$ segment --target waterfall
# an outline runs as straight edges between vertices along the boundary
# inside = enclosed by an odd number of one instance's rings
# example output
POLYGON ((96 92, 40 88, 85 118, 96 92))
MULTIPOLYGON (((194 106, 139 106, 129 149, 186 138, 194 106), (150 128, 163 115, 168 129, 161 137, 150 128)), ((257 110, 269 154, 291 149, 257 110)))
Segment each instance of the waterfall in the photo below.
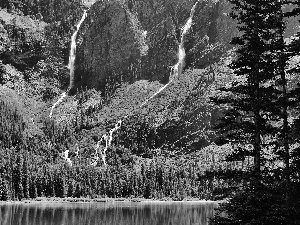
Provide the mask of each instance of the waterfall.
MULTIPOLYGON (((149 101, 159 94, 162 91, 171 83, 173 82, 175 78, 179 76, 182 72, 184 66, 186 53, 185 54, 184 43, 184 38, 190 29, 192 25, 194 13, 195 13, 195 9, 197 5, 200 0, 198 0, 193 6, 190 12, 190 15, 185 25, 183 26, 181 36, 181 40, 178 49, 178 61, 172 68, 169 81, 166 85, 161 88, 149 98, 141 104, 139 108, 141 108, 146 105, 149 101)), ((111 146, 113 135, 114 132, 121 128, 122 120, 119 120, 115 125, 115 127, 101 137, 100 141, 97 142, 96 151, 96 156, 97 156, 96 161, 95 161, 90 165, 96 166, 99 158, 97 155, 100 154, 103 162, 104 166, 106 166, 106 153, 107 149, 111 146)), ((123 117, 123 121, 124 120, 130 116, 127 115, 123 117)))
MULTIPOLYGON (((184 47, 184 39, 186 35, 189 31, 192 25, 194 13, 197 5, 200 0, 198 0, 193 6, 190 12, 189 18, 185 24, 181 29, 181 36, 180 43, 178 47, 178 62, 173 66, 170 74, 170 78, 168 83, 161 88, 139 106, 139 110, 147 104, 147 103, 161 92, 174 81, 177 77, 181 75, 184 66, 186 53, 184 47)), ((91 164, 92 166, 96 166, 100 158, 98 155, 99 153, 103 162, 104 166, 107 166, 106 159, 106 152, 112 144, 113 136, 114 132, 121 128, 122 123, 125 119, 129 118, 129 115, 126 115, 115 124, 115 127, 108 132, 104 134, 98 142, 95 148, 95 160, 91 164)), ((138 43, 140 49, 141 55, 147 55, 148 47, 145 41, 146 36, 147 32, 142 30, 138 20, 134 14, 129 11, 128 7, 122 4, 123 8, 129 16, 131 27, 135 33, 135 38, 138 43)), ((73 34, 71 40, 71 47, 68 67, 70 71, 70 81, 68 89, 69 90, 74 87, 74 70, 76 54, 76 37, 81 25, 85 19, 87 15, 87 11, 85 11, 80 21, 77 25, 76 30, 73 34)), ((67 96, 67 92, 63 92, 61 96, 57 102, 55 102, 51 109, 50 118, 52 117, 53 111, 63 100, 67 96)), ((68 152, 66 151, 63 157, 71 166, 73 164, 68 156, 68 152)))
POLYGON ((51 119, 52 117, 53 111, 56 107, 57 106, 60 104, 67 95, 67 93, 65 92, 63 92, 60 97, 53 105, 51 108, 51 110, 49 116, 51 119))
POLYGON ((99 161, 98 152, 101 156, 101 158, 103 162, 104 166, 107 166, 106 161, 106 152, 108 148, 109 147, 111 146, 113 138, 113 133, 119 129, 120 129, 122 124, 122 120, 119 120, 115 125, 115 127, 108 132, 110 133, 102 135, 101 139, 97 142, 96 151, 96 156, 97 156, 95 161, 90 164, 94 166, 98 165, 97 164, 98 159, 99 161), (104 143, 104 144, 101 143, 105 142, 104 143))
POLYGON ((76 51, 76 40, 77 34, 81 26, 81 25, 85 19, 87 15, 87 11, 85 10, 82 17, 80 21, 77 25, 76 27, 76 31, 73 34, 71 38, 71 47, 69 57, 69 62, 68 67, 70 71, 70 75, 69 90, 74 87, 74 71, 75 67, 76 51))
POLYGON ((162 91, 173 82, 175 78, 179 76, 182 72, 184 66, 186 53, 185 54, 184 43, 184 38, 190 29, 192 25, 193 16, 197 5, 200 0, 198 0, 193 6, 190 12, 190 15, 186 23, 183 27, 182 30, 181 39, 178 50, 178 61, 172 68, 170 75, 169 81, 166 85, 161 88, 143 103, 142 103, 140 107, 142 107, 145 105, 152 99, 162 91))
MULTIPOLYGON (((76 54, 76 40, 77 34, 79 30, 81 25, 85 19, 87 15, 87 11, 85 9, 82 17, 79 23, 77 24, 76 29, 71 38, 71 47, 70 51, 68 68, 70 71, 70 80, 68 90, 70 90, 74 85, 74 73, 76 54)), ((57 102, 55 102, 51 108, 51 110, 49 116, 52 119, 53 111, 64 99, 67 95, 67 92, 63 92, 57 102)))

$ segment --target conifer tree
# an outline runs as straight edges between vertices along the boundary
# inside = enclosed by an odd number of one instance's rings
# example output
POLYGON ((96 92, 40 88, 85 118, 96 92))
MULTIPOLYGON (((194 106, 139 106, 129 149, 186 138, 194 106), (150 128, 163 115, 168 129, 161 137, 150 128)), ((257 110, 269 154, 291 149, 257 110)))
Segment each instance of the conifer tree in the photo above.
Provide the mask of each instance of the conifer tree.
POLYGON ((235 195, 224 208, 230 216, 226 219, 216 218, 215 223, 220 224, 262 224, 281 224, 286 223, 291 224, 292 219, 289 215, 292 209, 287 210, 282 206, 284 197, 275 187, 274 178, 272 185, 260 185, 266 176, 262 176, 261 168, 265 165, 266 159, 263 158, 263 150, 267 147, 273 151, 272 153, 279 154, 285 162, 284 176, 288 187, 290 181, 289 156, 289 141, 290 143, 288 117, 290 101, 287 86, 286 70, 288 58, 287 49, 284 42, 285 20, 286 14, 282 12, 282 7, 291 1, 271 0, 260 1, 242 0, 230 0, 235 11, 231 14, 233 18, 238 20, 241 36, 233 39, 232 43, 238 46, 237 50, 238 56, 231 66, 237 76, 244 78, 227 88, 222 89, 231 93, 214 101, 227 104, 229 109, 225 114, 217 128, 222 132, 227 140, 240 145, 233 157, 248 155, 254 156, 254 178, 254 189, 245 186, 243 191, 235 195), (242 148, 246 144, 252 144, 253 148, 242 148), (274 214, 280 211, 281 216, 274 214), (272 208, 272 204, 277 205, 272 208), (243 209, 242 213, 239 209, 243 209))
POLYGON ((22 200, 24 197, 23 178, 23 161, 22 154, 20 154, 17 158, 15 171, 14 172, 15 193, 15 197, 19 200, 22 200))
MULTIPOLYGON (((291 168, 285 173, 289 172, 288 175, 293 177, 294 180, 299 177, 300 166, 300 148, 298 147, 290 153, 286 159, 286 163, 292 161, 291 168)), ((300 57, 300 32, 298 31, 292 38, 291 36, 291 41, 287 45, 287 54, 289 58, 300 57)), ((295 111, 299 113, 300 109, 300 83, 298 83, 296 87, 288 93, 289 101, 289 106, 295 111)), ((300 116, 294 118, 293 124, 291 124, 291 130, 289 134, 290 138, 293 139, 294 144, 300 142, 299 130, 300 132, 300 116)), ((295 17, 300 15, 300 1, 287 1, 288 4, 292 5, 292 10, 285 13, 285 17, 295 17)), ((287 74, 291 76, 299 76, 300 70, 299 65, 295 65, 287 70, 287 74)), ((286 184, 289 186, 290 183, 286 184)), ((300 23, 300 19, 298 22, 300 23)), ((299 184, 299 178, 298 181, 299 184)))
POLYGON ((274 64, 278 66, 275 71, 278 76, 275 83, 278 92, 277 97, 276 104, 279 109, 279 130, 278 141, 279 139, 278 147, 283 150, 278 152, 283 159, 285 164, 284 175, 285 179, 286 195, 287 199, 289 195, 290 183, 290 177, 291 173, 290 168, 290 144, 292 143, 291 136, 291 132, 290 128, 291 124, 289 124, 290 112, 291 107, 295 107, 294 106, 292 98, 293 96, 292 92, 294 92, 288 88, 288 70, 287 72, 288 64, 288 60, 295 55, 295 52, 291 54, 289 44, 285 43, 284 33, 286 28, 285 22, 287 18, 294 17, 300 14, 299 9, 300 4, 298 1, 282 0, 275 1, 275 5, 278 9, 277 17, 275 17, 273 23, 278 23, 277 38, 273 50, 275 57, 274 64), (290 4, 292 4, 293 11, 283 12, 283 8, 290 4))
POLYGON ((24 198, 28 199, 30 197, 29 190, 29 174, 28 161, 28 157, 27 154, 25 160, 24 158, 23 167, 23 182, 24 194, 24 198))
POLYGON ((257 1, 245 0, 241 1, 235 0, 229 0, 234 6, 231 16, 238 21, 239 26, 238 28, 242 34, 240 37, 235 37, 231 43, 237 46, 237 58, 232 62, 231 67, 240 79, 231 85, 231 87, 221 89, 231 94, 224 97, 214 99, 215 102, 228 105, 229 109, 226 113, 217 127, 218 131, 223 133, 225 138, 232 143, 236 151, 236 156, 242 157, 246 155, 254 157, 254 167, 252 179, 252 183, 258 185, 261 180, 261 167, 263 166, 262 155, 263 138, 274 133, 277 129, 270 121, 278 119, 279 108, 274 106, 278 95, 278 91, 272 82, 277 76, 278 66, 273 61, 280 61, 281 55, 275 54, 278 47, 278 42, 282 40, 278 38, 278 34, 282 31, 284 25, 277 13, 279 1, 257 1), (244 147, 249 145, 253 147, 248 148, 244 147))

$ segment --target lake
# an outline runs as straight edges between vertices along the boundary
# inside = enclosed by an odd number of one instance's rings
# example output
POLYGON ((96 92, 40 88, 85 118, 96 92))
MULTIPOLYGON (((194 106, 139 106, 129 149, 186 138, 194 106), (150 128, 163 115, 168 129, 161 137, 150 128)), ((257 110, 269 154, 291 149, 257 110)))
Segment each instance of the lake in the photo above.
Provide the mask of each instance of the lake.
POLYGON ((212 217, 214 213, 214 209, 218 204, 214 202, 120 202, 98 203, 38 203, 8 203, 0 204, 0 225, 82 225, 168 225, 207 225, 208 218, 212 217))

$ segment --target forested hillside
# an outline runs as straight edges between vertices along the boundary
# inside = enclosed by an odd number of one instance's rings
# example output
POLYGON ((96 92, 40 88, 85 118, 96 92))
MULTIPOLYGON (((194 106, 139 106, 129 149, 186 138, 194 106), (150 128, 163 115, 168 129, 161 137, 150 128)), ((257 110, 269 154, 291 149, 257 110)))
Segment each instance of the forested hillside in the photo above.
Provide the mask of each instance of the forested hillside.
MULTIPOLYGON (((141 198, 184 200, 182 199, 233 199, 225 208, 231 217, 225 222, 220 219, 215 220, 215 224, 246 224, 236 216, 237 208, 250 206, 249 215, 255 214, 256 203, 251 205, 251 197, 269 201, 277 206, 269 212, 282 211, 282 219, 299 208, 299 198, 295 196, 299 184, 299 67, 299 4, 295 2, 276 1, 255 4, 249 1, 215 0, 200 1, 186 0, 116 0, 112 1, 44 0, 10 1, 4 0, 0 3, 0 153, 0 200, 17 200, 40 197, 141 198), (71 56, 71 38, 75 33, 76 49, 74 69, 70 64, 71 56), (180 48, 184 49, 184 61, 180 61, 180 48), (190 18, 191 27, 182 35, 190 18), (278 193, 284 193, 284 197, 277 201, 278 193), (54 104, 61 96, 62 102, 54 104)), ((267 221, 273 216, 266 215, 267 221)))

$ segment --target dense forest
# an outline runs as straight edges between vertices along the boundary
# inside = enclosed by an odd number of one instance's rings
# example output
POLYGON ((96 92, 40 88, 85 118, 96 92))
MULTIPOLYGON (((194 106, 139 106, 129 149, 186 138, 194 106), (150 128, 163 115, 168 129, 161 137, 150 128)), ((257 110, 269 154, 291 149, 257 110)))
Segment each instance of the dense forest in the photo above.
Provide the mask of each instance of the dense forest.
POLYGON ((0 201, 34 199, 39 197, 135 198, 171 200, 187 200, 194 199, 227 200, 220 208, 212 223, 217 224, 299 224, 300 220, 300 176, 299 132, 300 128, 299 106, 300 101, 299 56, 300 40, 300 2, 289 0, 268 1, 234 0, 204 1, 182 0, 126 0, 122 1, 36 0, 19 1, 1 0, 0 8, 0 201), (85 10, 88 14, 78 31, 74 78, 74 84, 70 85, 70 53, 71 39, 85 10), (178 56, 178 46, 185 49, 185 60, 176 79, 171 78, 178 56), (105 160, 99 159, 98 151, 101 138, 107 134, 111 136, 110 145, 106 144, 105 160), (190 30, 183 36, 183 29, 189 18, 193 18, 190 30), (63 92, 67 95, 59 105, 53 107, 63 92), (153 94, 163 88, 167 84, 166 88, 152 98, 153 94), (190 10, 195 6, 193 17, 190 10), (53 115, 48 117, 52 106, 53 115))

